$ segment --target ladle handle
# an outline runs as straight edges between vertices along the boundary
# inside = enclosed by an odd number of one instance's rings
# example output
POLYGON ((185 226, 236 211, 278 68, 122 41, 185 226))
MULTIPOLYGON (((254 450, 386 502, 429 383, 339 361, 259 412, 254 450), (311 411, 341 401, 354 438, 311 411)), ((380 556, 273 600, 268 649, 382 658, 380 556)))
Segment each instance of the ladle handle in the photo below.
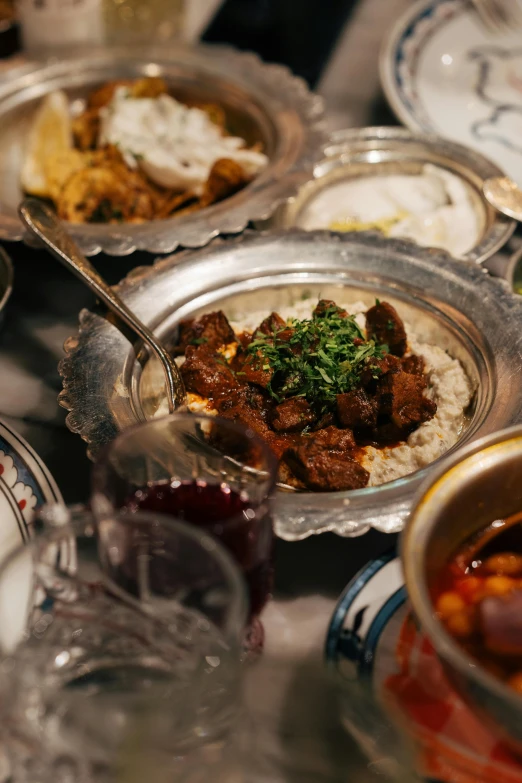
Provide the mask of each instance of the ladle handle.
POLYGON ((164 348, 156 339, 150 329, 141 322, 107 283, 85 257, 65 229, 62 222, 51 208, 35 198, 27 198, 21 204, 19 210, 20 217, 29 230, 44 243, 55 256, 93 291, 97 298, 121 319, 133 332, 151 348, 163 366, 165 375, 169 408, 170 413, 185 402, 185 387, 175 362, 164 348))

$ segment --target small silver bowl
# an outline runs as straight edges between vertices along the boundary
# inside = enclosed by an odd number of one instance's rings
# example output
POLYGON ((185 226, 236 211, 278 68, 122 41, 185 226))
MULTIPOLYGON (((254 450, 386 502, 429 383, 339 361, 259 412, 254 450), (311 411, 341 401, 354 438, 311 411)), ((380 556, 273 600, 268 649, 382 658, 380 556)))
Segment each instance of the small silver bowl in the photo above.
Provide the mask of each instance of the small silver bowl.
POLYGON ((343 181, 396 174, 409 175, 420 174, 424 165, 429 164, 446 170, 460 178, 467 188, 481 228, 479 239, 469 251, 462 256, 464 260, 481 263, 498 251, 510 239, 517 223, 494 210, 482 194, 482 185, 487 178, 502 175, 502 171, 488 159, 460 144, 431 135, 415 134, 406 129, 390 127, 369 127, 358 129, 341 130, 332 134, 323 160, 315 166, 313 179, 304 185, 296 196, 280 207, 269 220, 258 226, 283 228, 294 227, 305 228, 304 217, 306 210, 319 193, 343 181))
POLYGON ((5 307, 11 295, 13 288, 13 284, 14 274, 12 262, 9 256, 4 249, 0 246, 0 325, 3 323, 5 307))
POLYGON ((430 639, 455 688, 486 722, 492 725, 518 752, 522 753, 522 698, 506 685, 483 668, 453 640, 435 614, 428 589, 458 548, 474 534, 486 528, 493 520, 504 518, 522 509, 522 426, 518 425, 479 440, 453 455, 430 473, 429 477, 420 489, 402 537, 401 552, 407 589, 413 610, 424 631, 430 639))

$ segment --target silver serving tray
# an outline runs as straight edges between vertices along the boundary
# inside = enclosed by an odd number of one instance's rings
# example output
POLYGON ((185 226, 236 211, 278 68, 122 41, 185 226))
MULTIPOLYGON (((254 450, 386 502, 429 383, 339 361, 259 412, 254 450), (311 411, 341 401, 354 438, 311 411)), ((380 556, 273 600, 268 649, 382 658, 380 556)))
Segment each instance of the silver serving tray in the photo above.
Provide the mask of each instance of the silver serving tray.
MULTIPOLYGON (((174 336, 179 320, 220 307, 231 316, 235 310, 273 309, 305 295, 349 299, 373 303, 375 296, 395 303, 422 339, 439 344, 462 362, 476 389, 468 424, 459 445, 522 420, 522 299, 511 294, 505 281, 493 279, 475 264, 453 260, 446 254, 421 249, 409 242, 386 240, 375 234, 344 235, 293 230, 271 234, 247 233, 233 240, 217 240, 205 249, 161 260, 153 267, 136 269, 118 287, 120 294, 141 319, 163 340, 174 336)), ((158 405, 158 395, 151 390, 152 365, 139 347, 133 348, 122 332, 99 313, 85 310, 80 315, 80 332, 65 343, 66 357, 59 365, 64 384, 59 403, 69 411, 66 424, 89 444, 89 454, 93 459, 102 447, 126 427, 153 414, 158 405)), ((414 493, 429 467, 402 479, 377 487, 338 493, 277 493, 275 520, 277 534, 288 540, 302 539, 311 534, 332 531, 345 536, 359 535, 372 527, 391 533, 401 530, 414 493)))
POLYGON ((314 177, 301 188, 296 196, 280 206, 262 227, 273 228, 303 227, 303 214, 310 202, 323 190, 342 181, 372 176, 382 176, 394 174, 419 174, 425 164, 431 164, 447 170, 462 180, 467 187, 481 227, 481 233, 476 245, 465 254, 466 260, 482 263, 500 249, 509 239, 515 230, 516 222, 495 210, 484 197, 482 187, 487 178, 504 175, 502 171, 493 163, 479 153, 457 143, 429 134, 415 134, 404 128, 386 127, 370 127, 355 129, 341 130, 332 134, 323 159, 315 168, 314 177))
POLYGON ((26 138, 35 112, 42 98, 52 90, 64 89, 79 108, 90 90, 108 80, 146 76, 163 76, 177 95, 218 103, 224 107, 233 130, 250 142, 261 141, 270 160, 269 165, 251 184, 235 195, 215 205, 187 215, 135 225, 70 225, 71 232, 85 254, 93 255, 101 251, 113 255, 126 255, 138 250, 167 254, 179 247, 201 247, 220 233, 236 234, 242 231, 250 221, 269 217, 277 206, 291 195, 312 176, 314 166, 322 156, 327 138, 322 121, 323 104, 321 98, 310 92, 303 80, 294 76, 286 67, 264 64, 257 56, 218 46, 185 46, 177 44, 167 48, 156 47, 142 50, 120 49, 96 51, 85 57, 46 63, 30 63, 4 74, 0 88, 0 240, 20 240, 26 238, 16 210, 22 196, 19 182, 26 138))

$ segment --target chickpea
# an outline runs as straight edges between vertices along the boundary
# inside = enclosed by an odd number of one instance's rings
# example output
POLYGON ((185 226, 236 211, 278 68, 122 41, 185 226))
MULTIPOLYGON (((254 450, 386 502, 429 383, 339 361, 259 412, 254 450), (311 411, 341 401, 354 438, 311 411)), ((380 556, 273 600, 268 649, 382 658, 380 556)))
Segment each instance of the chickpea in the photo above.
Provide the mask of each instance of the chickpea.
POLYGON ((484 592, 485 596, 499 596, 506 595, 516 588, 516 581, 509 577, 500 575, 498 576, 492 576, 485 579, 484 586, 484 592))
POLYGON ((522 696, 522 671, 520 671, 515 674, 511 676, 507 682, 508 685, 518 693, 522 696))
POLYGON ((464 599, 455 591, 448 591, 441 594, 436 603, 436 611, 441 619, 445 620, 456 613, 464 610, 466 606, 464 599))
POLYGON ((459 593, 463 598, 463 599, 469 603, 475 603, 483 598, 483 593, 484 579, 477 576, 469 575, 458 581, 456 586, 459 593))
POLYGON ((451 615, 445 620, 445 624, 448 631, 454 636, 461 639, 471 636, 475 630, 475 619, 473 614, 468 611, 461 611, 451 615))
POLYGON ((507 552, 503 553, 499 553, 491 556, 484 562, 483 566, 485 570, 493 574, 513 576, 522 572, 522 556, 516 554, 514 553, 507 552))

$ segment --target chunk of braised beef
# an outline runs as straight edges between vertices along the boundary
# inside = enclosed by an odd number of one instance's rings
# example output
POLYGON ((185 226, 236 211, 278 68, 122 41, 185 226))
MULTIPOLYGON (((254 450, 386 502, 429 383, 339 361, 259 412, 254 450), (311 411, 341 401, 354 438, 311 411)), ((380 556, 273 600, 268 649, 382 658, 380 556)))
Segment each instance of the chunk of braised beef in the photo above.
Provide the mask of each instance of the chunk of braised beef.
POLYGON ((342 455, 337 452, 326 450, 316 450, 305 444, 286 450, 284 459, 288 464, 293 474, 309 489, 316 491, 345 491, 364 487, 368 485, 369 473, 362 466, 348 455, 342 455))
POLYGON ((272 403, 260 391, 248 386, 235 391, 219 402, 218 410, 221 417, 239 423, 256 433, 272 450, 279 459, 286 450, 297 443, 298 435, 293 433, 283 434, 275 433, 268 424, 272 414, 272 403))
POLYGON ((316 417, 309 403, 303 397, 295 397, 287 400, 276 406, 272 422, 273 429, 279 432, 283 432, 300 431, 314 423, 316 417))
POLYGON ((377 407, 374 400, 370 398, 364 389, 356 389, 350 392, 337 395, 336 399, 338 420, 342 426, 355 430, 363 430, 375 427, 377 423, 377 407))
POLYGON ((379 408, 379 413, 389 416, 393 424, 400 430, 406 434, 421 424, 431 419, 435 415, 437 408, 436 404, 423 395, 426 387, 426 377, 409 374, 405 372, 386 375, 378 384, 377 397, 379 408))
POLYGON ((365 367, 361 374, 361 385, 366 388, 371 387, 375 387, 377 381, 383 377, 391 373, 396 373, 401 371, 401 363, 399 358, 391 354, 387 354, 381 358, 374 358, 367 359, 365 367))
POLYGON ((260 350, 255 353, 249 353, 243 352, 237 356, 234 366, 242 379, 247 382, 258 385, 263 388, 267 388, 273 378, 274 372, 260 350))
POLYGON ((267 419, 266 407, 261 403, 260 398, 255 395, 249 387, 242 387, 235 390, 224 399, 220 400, 218 404, 218 413, 224 418, 238 422, 251 429, 262 437, 265 437, 270 434, 270 428, 267 419))
POLYGON ((320 318, 324 317, 328 314, 335 313, 342 317, 347 317, 347 311, 339 307, 335 302, 331 300, 321 299, 318 303, 313 312, 313 318, 320 318))
POLYGON ((406 350, 407 344, 407 337, 404 325, 400 317, 394 307, 390 304, 386 302, 380 302, 369 309, 366 314, 366 329, 368 338, 373 338, 379 344, 388 346, 390 352, 396 356, 403 356, 406 350))
POLYGON ((259 413, 266 422, 268 423, 272 415, 274 404, 270 397, 261 389, 251 384, 246 383, 231 391, 226 397, 221 397, 216 403, 216 408, 220 415, 224 415, 228 411, 239 406, 245 406, 249 409, 259 413))
POLYGON ((348 429, 341 429, 335 426, 331 425, 319 430, 315 431, 303 437, 303 440, 306 444, 308 449, 314 451, 327 450, 345 453, 353 450, 356 446, 355 440, 352 432, 348 429))
POLYGON ((254 333, 260 332, 266 335, 271 335, 284 329, 286 325, 286 323, 277 312, 272 312, 268 317, 264 319, 254 333))
POLYGON ((239 344, 239 351, 243 350, 244 351, 252 341, 253 337, 249 332, 243 332, 236 336, 239 344))
POLYGON ((186 358, 180 369, 187 391, 198 394, 209 399, 216 399, 239 387, 238 380, 221 355, 210 350, 206 345, 196 346, 189 345, 185 351, 186 358))
MULTIPOLYGON (((273 406, 271 399, 260 389, 245 383, 214 402, 215 406, 221 418, 239 421, 249 428, 258 433, 264 441, 271 436, 268 424, 273 406)), ((219 426, 214 422, 212 437, 213 442, 224 449, 230 455, 240 458, 245 450, 246 441, 244 436, 237 437, 233 431, 219 426)), ((252 445, 252 449, 248 449, 250 458, 249 464, 255 465, 256 449, 252 445)), ((257 453, 258 459, 262 456, 257 453)))
POLYGON ((314 431, 322 429, 335 424, 335 418, 332 412, 325 412, 320 418, 313 427, 314 431))
POLYGON ((178 353, 183 353, 186 347, 190 345, 204 345, 208 348, 217 349, 223 346, 236 341, 236 336, 225 315, 222 311, 216 311, 204 315, 199 318, 181 322, 179 328, 178 353))
POLYGON ((425 371, 425 363, 423 357, 416 355, 410 355, 401 359, 401 363, 403 371, 410 374, 422 376, 425 371))

